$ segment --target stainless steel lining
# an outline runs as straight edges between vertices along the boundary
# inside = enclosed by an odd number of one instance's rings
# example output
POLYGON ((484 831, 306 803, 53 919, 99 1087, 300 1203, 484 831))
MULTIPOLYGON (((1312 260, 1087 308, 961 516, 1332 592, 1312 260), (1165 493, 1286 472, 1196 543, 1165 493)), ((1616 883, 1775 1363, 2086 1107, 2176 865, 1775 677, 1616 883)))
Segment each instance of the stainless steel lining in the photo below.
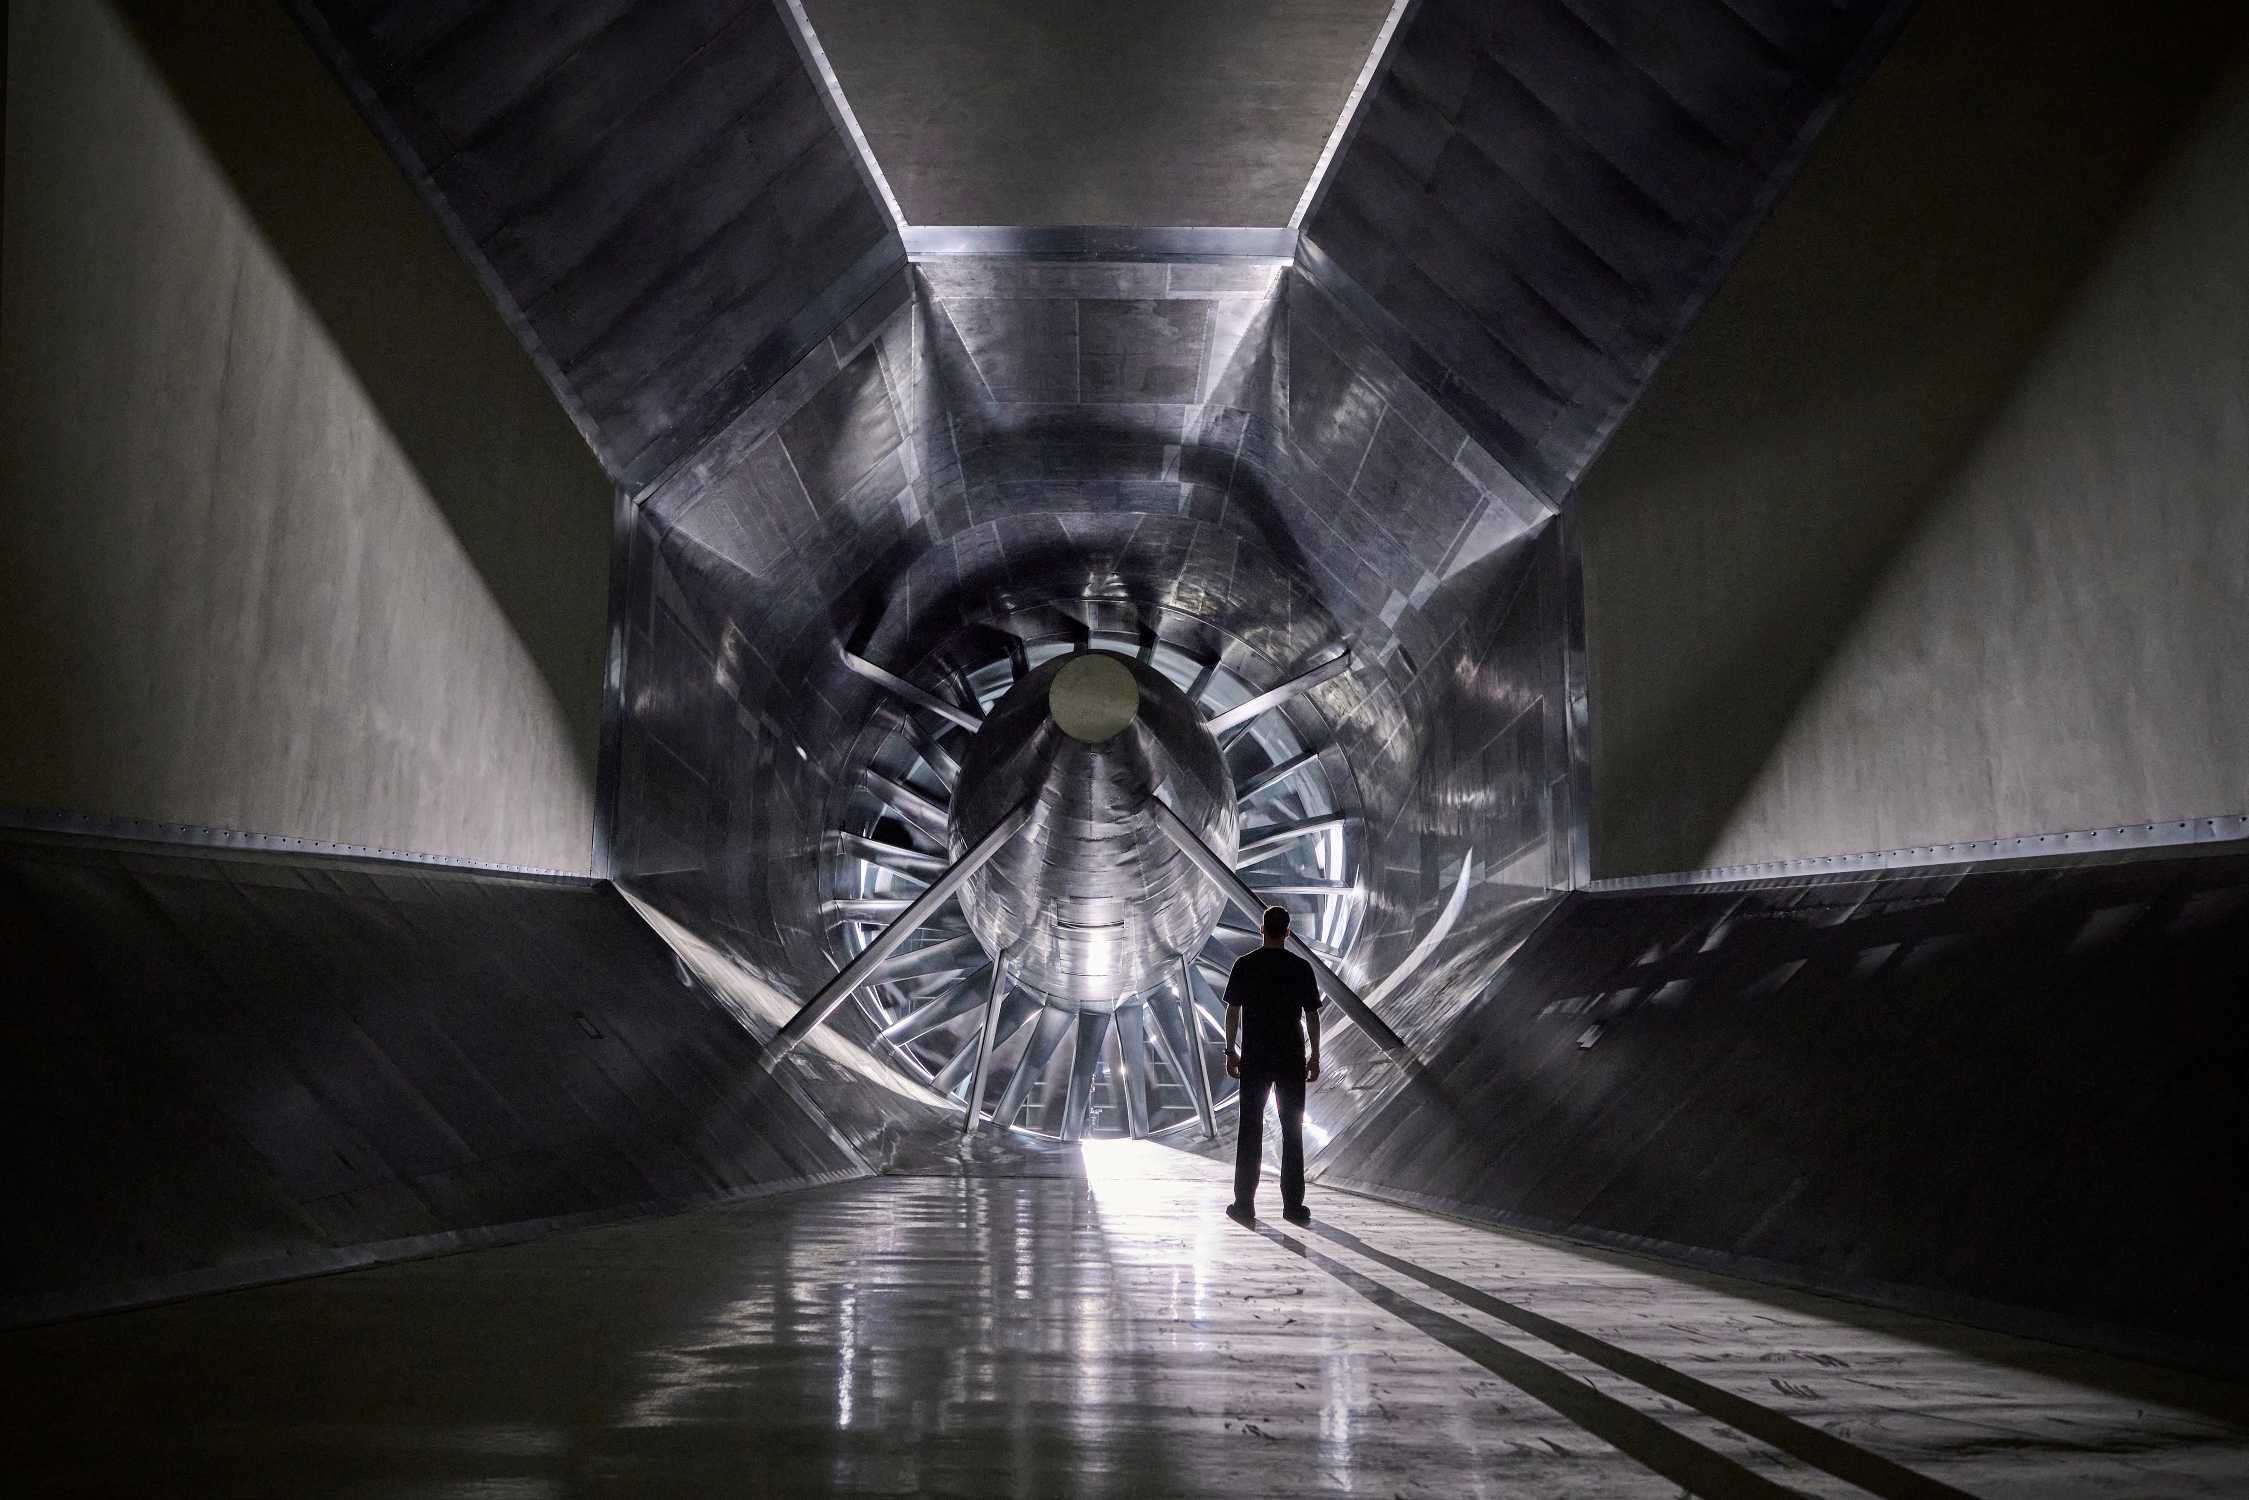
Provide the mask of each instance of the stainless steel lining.
POLYGON ((1161 673, 1125 656, 1102 653, 1103 662, 1130 672, 1141 696, 1131 720, 1107 739, 1088 743, 1055 721, 1049 700, 1077 657, 1059 657, 1031 671, 996 704, 966 751, 952 808, 951 846, 957 855, 976 845, 1013 807, 1028 801, 1032 810, 1022 836, 969 878, 960 891, 969 925, 988 951, 1011 951, 1019 981, 1070 1007, 1105 1010, 1167 979, 1181 958, 1202 948, 1225 902, 1154 819, 1157 798, 1167 802, 1204 842, 1230 859, 1239 835, 1232 784, 1215 739, 1194 704, 1161 673))

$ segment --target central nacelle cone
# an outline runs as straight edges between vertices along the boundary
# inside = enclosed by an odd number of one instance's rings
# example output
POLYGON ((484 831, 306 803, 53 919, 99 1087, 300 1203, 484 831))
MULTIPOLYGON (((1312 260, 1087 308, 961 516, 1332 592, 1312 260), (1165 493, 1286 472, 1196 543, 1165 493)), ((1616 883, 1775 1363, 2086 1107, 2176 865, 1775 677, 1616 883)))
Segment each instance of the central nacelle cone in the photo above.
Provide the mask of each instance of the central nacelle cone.
POLYGON ((1151 817, 1151 800, 1159 796, 1230 864, 1240 834, 1232 786, 1219 746, 1192 701, 1163 675, 1125 656, 1091 652, 1052 660, 1021 679, 993 708, 967 750, 951 808, 951 848, 956 859, 1028 798, 1034 809, 1024 832, 967 880, 959 895, 972 929, 988 951, 1005 954, 1013 979, 1061 1003, 1097 1009, 1176 977, 1180 957, 1201 951, 1223 908, 1224 895, 1197 871, 1151 817))

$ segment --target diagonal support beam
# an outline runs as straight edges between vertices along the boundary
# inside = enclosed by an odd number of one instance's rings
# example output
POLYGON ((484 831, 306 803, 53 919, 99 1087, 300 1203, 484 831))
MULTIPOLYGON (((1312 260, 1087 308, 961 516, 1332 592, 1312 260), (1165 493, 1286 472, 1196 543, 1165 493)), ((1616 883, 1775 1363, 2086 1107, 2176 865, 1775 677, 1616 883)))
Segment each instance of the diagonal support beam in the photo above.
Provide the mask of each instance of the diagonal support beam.
POLYGON ((1077 1034, 1060 1135, 1064 1141, 1075 1141, 1083 1138, 1090 1111, 1094 1083, 1112 1020, 1108 1012, 1086 1011, 1077 1015, 1077 1034))
POLYGON ((905 897, 880 897, 876 898, 851 898, 834 900, 827 903, 830 925, 883 922, 895 919, 912 903, 905 897))
POLYGON ((884 669, 847 651, 844 656, 845 665, 853 672, 880 687, 903 702, 935 714, 973 733, 982 725, 979 716, 884 669))
POLYGON ((963 1135, 973 1132, 979 1123, 983 1101, 989 1082, 994 1055, 998 1049, 1002 1010, 1007 993, 1005 953, 995 959, 990 975, 985 1012, 978 1029, 973 1078, 968 1095, 962 1128, 963 1135))
POLYGON ((1044 1074, 1063 1037, 1069 1033, 1073 1020, 1073 1013, 1051 1008, 1043 1008, 1035 1014, 1034 1029, 994 1112, 992 1124, 995 1130, 1003 1131, 1011 1127, 1034 1085, 1044 1074))
POLYGON ((1295 842, 1346 825, 1349 815, 1330 814, 1247 830, 1238 851, 1236 868, 1246 867, 1274 857, 1295 842))
POLYGON ((1258 717, 1347 670, 1351 655, 1346 648, 1341 654, 1286 681, 1208 720, 1208 727, 1214 735, 1221 736, 1247 725, 1258 717))
POLYGON ((1317 763, 1318 751, 1308 750, 1280 762, 1253 776, 1236 794, 1237 807, 1242 807, 1299 772, 1317 763))
POLYGON ((806 1002, 775 1037, 765 1057, 769 1066, 792 1050, 859 986, 870 981, 885 961, 947 901, 951 899, 963 883, 1011 841, 1029 820, 1032 805, 1027 801, 1012 811, 957 861, 938 875, 904 912, 806 1002))
POLYGON ((1192 961, 1183 958, 1180 979, 1183 992, 1176 1009, 1165 1003, 1152 999, 1149 1004, 1154 1042, 1185 1085, 1207 1138, 1216 1139, 1214 1100, 1204 1051, 1192 1012, 1192 961))
POLYGON ((877 966, 867 979, 867 984, 886 984, 908 979, 958 973, 982 967, 985 953, 972 933, 962 933, 938 942, 893 955, 877 966))
MULTIPOLYGON (((1212 938, 1226 942, 1228 952, 1236 959, 1263 943, 1261 927, 1222 920, 1214 929, 1212 938)), ((1304 947, 1309 955, 1331 965, 1342 962, 1342 954, 1325 944, 1304 940, 1304 947)), ((1259 911, 1278 903, 1266 899, 1259 911)), ((1263 898, 1267 893, 1252 887, 1254 893, 1263 898)), ((1297 940, 1292 932, 1292 942, 1297 940)))
POLYGON ((944 785, 949 796, 958 783, 961 767, 958 759, 940 743, 939 735, 930 731, 922 720, 912 715, 898 715, 916 749, 930 765, 944 785))
MULTIPOLYGON (((1220 888, 1232 904, 1258 922, 1267 904, 1159 797, 1151 797, 1148 804, 1157 824, 1190 861, 1220 888)), ((1354 989, 1292 932, 1288 941, 1289 948, 1312 964, 1322 988, 1356 1024, 1386 1051, 1402 1051, 1406 1044, 1372 1011, 1354 989)))
POLYGON ((895 1044, 906 1042, 977 1009, 982 1002, 982 994, 974 981, 978 976, 972 976, 954 984, 882 1029, 878 1034, 879 1041, 895 1044))
POLYGON ((926 853, 853 834, 840 835, 840 845, 844 852, 869 863, 924 881, 941 874, 948 868, 945 855, 926 853))
POLYGON ((1148 1102, 1151 1077, 1146 1040, 1148 1018, 1144 1006, 1128 1006, 1116 1013, 1110 1040, 1110 1071, 1113 1084, 1123 1095, 1129 1134, 1136 1139, 1149 1134, 1150 1114, 1148 1102))

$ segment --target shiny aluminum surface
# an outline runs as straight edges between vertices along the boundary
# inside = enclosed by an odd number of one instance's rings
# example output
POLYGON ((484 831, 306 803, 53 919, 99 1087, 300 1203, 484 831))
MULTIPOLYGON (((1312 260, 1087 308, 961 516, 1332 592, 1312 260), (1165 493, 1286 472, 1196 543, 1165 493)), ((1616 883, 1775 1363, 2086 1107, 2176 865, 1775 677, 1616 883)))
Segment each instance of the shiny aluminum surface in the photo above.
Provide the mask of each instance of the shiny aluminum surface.
POLYGON ((1216 923, 1225 900, 1154 822, 1150 802, 1160 795, 1213 848, 1230 860, 1240 832, 1231 780, 1216 742, 1193 703, 1160 672, 1124 656, 1101 654, 1101 671, 1128 671, 1139 690, 1138 711, 1110 738, 1088 743, 1063 729, 1052 712, 1055 686, 1087 674, 1081 656, 1058 657, 1031 671, 1001 698, 967 748, 951 809, 951 846, 957 858, 1028 798, 1033 810, 1021 835, 966 881, 959 895, 971 928, 988 951, 1009 951, 1019 981, 1059 1002, 1083 1009, 1106 1009, 1169 978, 1181 957, 1200 950, 1216 923))

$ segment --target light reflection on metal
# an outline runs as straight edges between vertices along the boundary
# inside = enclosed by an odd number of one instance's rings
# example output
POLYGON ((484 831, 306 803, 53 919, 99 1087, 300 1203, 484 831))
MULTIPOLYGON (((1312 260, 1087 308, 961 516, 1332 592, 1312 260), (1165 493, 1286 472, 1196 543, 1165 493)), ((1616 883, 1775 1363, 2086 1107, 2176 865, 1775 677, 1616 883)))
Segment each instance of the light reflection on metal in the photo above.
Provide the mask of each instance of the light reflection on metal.
POLYGON ((1018 982, 1067 1007, 1107 1009, 1162 982, 1180 955, 1198 950, 1219 917, 1224 901, 1196 877, 1188 860, 1152 823, 1149 809, 1162 797, 1195 821, 1199 838, 1231 850, 1237 829, 1231 783, 1210 733, 1186 697, 1156 670, 1121 656, 1103 655, 1104 670, 1135 679, 1138 708, 1121 707, 1100 723, 1124 721, 1108 738, 1090 742, 1065 731, 1050 711, 1049 693, 1074 660, 1060 657, 1037 668, 1005 694, 968 750, 953 805, 952 848, 966 849, 1002 810, 1027 803, 1032 810, 1026 834, 963 884, 961 898, 969 923, 989 951, 1011 951, 1018 982))
POLYGON ((1242 704, 1213 717, 1209 722, 1211 733, 1221 736, 1245 726, 1266 712, 1278 707, 1313 687, 1332 679, 1347 669, 1350 663, 1350 654, 1347 648, 1338 655, 1254 697, 1242 704))
POLYGON ((1175 1048, 1174 1061, 1187 1078, 1198 1116, 1207 1138, 1215 1139, 1217 1134, 1212 1084, 1208 1070, 1207 1057, 1195 1019, 1194 964, 1192 959, 1182 959, 1179 973, 1181 1031, 1180 1048, 1175 1048))
POLYGON ((842 834, 839 839, 843 851, 863 861, 911 878, 933 877, 944 873, 949 862, 946 856, 909 849, 855 834, 842 834))
POLYGON ((822 987, 776 1035, 766 1057, 769 1063, 786 1055, 860 985, 874 978, 886 960, 981 868, 992 859, 1024 828, 1032 813, 1027 803, 1001 816, 974 846, 966 851, 928 887, 894 922, 822 987))
MULTIPOLYGON (((1006 1124, 1046 1135, 1064 1126, 1075 1047, 1055 1044, 1040 1061, 1040 1018, 1049 1010, 1139 1015, 1138 1060, 1127 1056, 1129 1022, 1114 1023, 1097 1059, 1083 1130, 1158 1134, 1193 1122, 1213 1131, 1217 1112, 1232 1105, 1232 1085, 1213 1073, 1218 1011, 1207 987, 1175 999, 1172 987, 1213 956, 1212 983, 1224 986, 1230 951, 1257 940, 1239 929, 1162 965, 1148 987, 1098 984, 1090 995, 1058 995, 1024 979, 1011 956, 997 1033, 986 1043, 989 1007, 962 995, 960 976, 983 965, 986 949, 943 925, 967 919, 967 901, 959 918, 947 909, 934 919, 937 938, 894 955, 889 972, 908 982, 863 984, 856 1000, 894 1059, 957 1100, 966 1097, 982 1054, 984 1102, 1022 1082, 1006 1124), (937 1023, 906 1038, 896 1028, 908 1019, 937 1023)), ((1123 679, 1132 664, 1184 698, 1195 737, 1210 736, 1209 720, 1275 697, 1265 659, 1186 612, 1085 596, 1025 607, 962 627, 949 643, 917 653, 914 679, 991 719, 1007 695, 1033 673, 1075 663, 1123 679)), ((1301 935, 1329 956, 1346 952, 1366 912, 1357 866, 1356 786, 1320 710, 1302 695, 1316 670, 1279 685, 1294 702, 1231 719, 1218 784, 1236 811, 1250 802, 1273 822, 1258 837, 1291 830, 1251 859, 1269 885, 1258 894, 1296 907, 1301 935)), ((960 786, 978 739, 896 697, 872 715, 835 787, 835 838, 823 867, 829 914, 851 947, 865 941, 874 921, 906 904, 944 864, 944 857, 867 837, 928 839, 932 807, 966 805, 960 786)), ((1197 877, 1185 882, 1223 920, 1225 898, 1197 877)), ((1138 720, 1138 679, 1119 701, 1138 720)), ((1177 848, 1158 834, 1162 857, 1185 864, 1177 848)), ((1079 738, 1104 738, 1099 718, 1079 738)))
POLYGON ((1084 1136, 1090 1108, 1095 1077, 1113 1019, 1107 1011, 1083 1011, 1078 1014, 1075 1045, 1060 1134, 1064 1141, 1076 1141, 1084 1136))
MULTIPOLYGON (((1266 904, 1216 851, 1204 844, 1193 828, 1159 798, 1150 804, 1156 824, 1234 905, 1256 920, 1261 917, 1266 904)), ((1293 933, 1287 945, 1312 964, 1322 987, 1344 1012, 1386 1051, 1403 1051, 1404 1043, 1366 1004, 1354 989, 1293 933)))
POLYGON ((1289 845, 1301 839, 1342 827, 1349 819, 1344 815, 1331 815, 1311 818, 1249 830, 1249 836, 1242 841, 1234 863, 1237 868, 1264 861, 1280 853, 1289 845))
POLYGON ((866 982, 874 984, 886 984, 905 979, 961 972, 982 966, 984 951, 971 933, 961 933, 936 943, 898 953, 878 964, 866 982))
POLYGON ((854 654, 846 652, 843 659, 851 671, 875 684, 903 702, 928 711, 972 732, 980 727, 981 720, 971 712, 894 674, 854 654))
POLYGON ((1113 1088, 1122 1092, 1127 1134, 1137 1137, 1149 1132, 1148 1090, 1152 1082, 1146 1036, 1148 1017, 1147 1008, 1144 1004, 1121 1008, 1116 1014, 1110 1045, 1109 1072, 1113 1088))
POLYGON ((961 981, 910 1011, 878 1033, 878 1040, 891 1043, 909 1040, 978 1008, 983 998, 974 981, 978 975, 961 981))
POLYGON ((960 769, 958 759, 941 744, 939 736, 930 732, 920 718, 910 714, 899 714, 899 719, 907 735, 949 794, 957 784, 960 769))
POLYGON ((948 810, 921 792, 879 772, 869 771, 865 778, 868 786, 909 824, 930 837, 941 842, 947 838, 949 830, 948 810))
POLYGON ((1367 997, 1371 1003, 1377 1003, 1389 995, 1421 966, 1451 932, 1464 907, 1475 862, 1473 845, 1464 851, 1459 874, 1446 906, 1411 952, 1367 997))
POLYGON ((977 1030, 973 1078, 967 1098, 962 1128, 964 1134, 973 1131, 980 1119, 994 1056, 998 1048, 1002 1009, 1007 993, 1005 954, 992 964, 984 1014, 977 1030))
POLYGON ((1277 763, 1242 783, 1237 793, 1237 806, 1244 806, 1282 783, 1293 776, 1318 762, 1318 751, 1307 750, 1277 763))
POLYGON ((827 905, 830 920, 835 923, 861 923, 888 922, 904 912, 911 903, 908 897, 887 897, 883 898, 855 898, 830 901, 827 905))
POLYGON ((1073 1024, 1073 1013, 1064 1010, 1050 1008, 1039 1011, 1025 1047, 993 1113, 992 1122, 995 1129, 1004 1130, 1011 1126, 1025 1103, 1031 1086, 1042 1077, 1058 1046, 1073 1024))

